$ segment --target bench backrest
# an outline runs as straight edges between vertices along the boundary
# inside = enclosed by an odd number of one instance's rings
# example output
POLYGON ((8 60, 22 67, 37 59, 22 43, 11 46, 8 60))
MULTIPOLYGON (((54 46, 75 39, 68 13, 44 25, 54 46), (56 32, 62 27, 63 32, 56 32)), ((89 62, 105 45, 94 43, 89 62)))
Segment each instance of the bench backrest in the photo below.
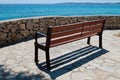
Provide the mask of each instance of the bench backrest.
POLYGON ((46 43, 47 41, 46 46, 48 47, 52 47, 63 44, 71 42, 77 40, 88 37, 95 35, 99 33, 102 33, 105 21, 106 20, 95 20, 97 21, 93 21, 80 23, 65 25, 60 26, 48 27, 47 32, 47 39, 46 43))

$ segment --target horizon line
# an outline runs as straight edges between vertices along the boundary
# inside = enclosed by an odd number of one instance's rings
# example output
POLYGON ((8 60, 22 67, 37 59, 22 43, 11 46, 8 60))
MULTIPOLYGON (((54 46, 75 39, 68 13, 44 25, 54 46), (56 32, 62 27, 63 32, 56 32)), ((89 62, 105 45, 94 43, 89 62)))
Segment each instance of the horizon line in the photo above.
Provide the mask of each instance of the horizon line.
POLYGON ((115 4, 120 3, 120 2, 64 2, 62 3, 0 3, 1 4, 86 4, 84 3, 88 4, 86 3, 91 4, 115 4))

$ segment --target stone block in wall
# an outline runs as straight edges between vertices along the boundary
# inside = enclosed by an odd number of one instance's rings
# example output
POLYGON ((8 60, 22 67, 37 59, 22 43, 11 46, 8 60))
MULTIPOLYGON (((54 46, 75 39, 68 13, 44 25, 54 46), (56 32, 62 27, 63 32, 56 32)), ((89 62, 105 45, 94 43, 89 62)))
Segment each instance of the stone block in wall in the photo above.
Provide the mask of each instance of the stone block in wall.
POLYGON ((30 20, 29 20, 26 25, 27 29, 32 29, 33 27, 33 22, 30 20))
POLYGON ((7 25, 7 29, 9 29, 9 30, 14 26, 11 24, 9 25, 7 25))
POLYGON ((4 31, 2 30, 4 29, 0 28, 0 32, 4 31))
POLYGON ((7 38, 7 34, 5 33, 0 33, 0 41, 5 40, 7 38))
POLYGON ((18 20, 17 23, 18 25, 22 24, 22 20, 18 20))
POLYGON ((42 20, 39 24, 39 29, 41 26, 45 26, 45 24, 43 24, 42 20))
POLYGON ((20 34, 17 34, 15 40, 18 41, 16 40, 20 40, 24 37, 20 34))
POLYGON ((30 33, 31 35, 34 34, 34 30, 30 30, 30 33))
POLYGON ((4 23, 7 25, 10 25, 11 23, 12 22, 8 21, 4 23))
POLYGON ((13 27, 12 29, 11 27, 11 33, 15 33, 17 29, 18 28, 13 27))
POLYGON ((78 19, 76 17, 72 17, 74 18, 71 18, 71 22, 73 23, 77 23, 78 19))
POLYGON ((16 36, 16 34, 14 33, 12 34, 11 35, 11 36, 13 40, 16 36))
POLYGON ((21 34, 25 37, 26 37, 31 33, 27 30, 23 31, 21 31, 21 34))
POLYGON ((120 26, 120 20, 117 25, 119 28, 120 26))
POLYGON ((25 24, 20 24, 20 28, 21 30, 25 30, 26 28, 25 29, 25 24))
POLYGON ((84 21, 84 17, 78 17, 77 21, 78 19, 78 22, 80 22, 84 21))
POLYGON ((33 19, 33 23, 39 23, 39 19, 33 19))
POLYGON ((43 32, 45 29, 43 28, 39 28, 39 31, 43 32))
POLYGON ((10 31, 8 29, 4 29, 3 31, 4 33, 8 33, 10 31))
POLYGON ((23 23, 25 24, 27 21, 27 19, 23 19, 22 22, 23 23))
POLYGON ((53 20, 49 20, 48 22, 48 26, 54 26, 55 24, 55 20, 51 19, 53 20))
POLYGON ((33 24, 34 29, 35 28, 39 27, 39 24, 33 24))
POLYGON ((11 21, 11 24, 16 24, 17 23, 17 19, 16 21, 11 21))
POLYGON ((6 28, 6 24, 4 23, 0 23, 0 28, 5 29, 6 28))
POLYGON ((11 35, 10 33, 9 37, 6 38, 5 41, 9 41, 13 39, 13 40, 15 39, 11 37, 11 35))

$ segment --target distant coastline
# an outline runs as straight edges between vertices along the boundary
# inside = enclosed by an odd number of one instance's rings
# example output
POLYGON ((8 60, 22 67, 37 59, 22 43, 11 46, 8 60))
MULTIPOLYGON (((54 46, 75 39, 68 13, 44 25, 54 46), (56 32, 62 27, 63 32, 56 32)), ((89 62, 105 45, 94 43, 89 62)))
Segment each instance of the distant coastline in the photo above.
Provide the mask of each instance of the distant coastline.
POLYGON ((87 2, 82 2, 78 3, 72 2, 66 2, 64 3, 54 3, 57 4, 120 4, 120 2, 114 3, 99 3, 87 2))
MULTIPOLYGON (((89 2, 79 2, 81 3, 75 2, 66 2, 62 3, 51 3, 51 5, 57 4, 120 4, 120 2, 110 3, 101 3, 89 2)), ((15 5, 19 4, 22 5, 23 4, 23 5, 27 4, 27 3, 26 3, 24 4, 24 3, 18 3, 15 5)), ((34 3, 35 5, 39 5, 39 4, 40 3, 34 3)), ((41 5, 45 5, 46 3, 41 3, 43 4, 40 4, 41 5)), ((32 3, 28 3, 28 4, 33 4, 32 3)), ((49 4, 50 6, 50 3, 48 3, 46 4, 49 4)), ((11 5, 14 4, 13 2, 11 5)), ((2 5, 1 2, 0 5, 2 5)), ((4 2, 3 5, 5 4, 4 2)), ((8 5, 9 5, 9 4, 8 3, 8 5)))

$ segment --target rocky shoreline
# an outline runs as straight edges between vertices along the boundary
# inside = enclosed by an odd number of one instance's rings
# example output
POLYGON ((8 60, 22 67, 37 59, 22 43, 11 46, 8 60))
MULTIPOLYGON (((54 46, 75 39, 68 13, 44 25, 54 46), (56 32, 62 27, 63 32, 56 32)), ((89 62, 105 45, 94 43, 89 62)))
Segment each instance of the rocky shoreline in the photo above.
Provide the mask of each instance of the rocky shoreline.
POLYGON ((105 19, 106 21, 105 25, 105 29, 120 29, 120 16, 79 16, 77 17, 42 17, 32 18, 20 19, 14 20, 0 21, 0 47, 4 46, 9 45, 12 43, 16 43, 16 42, 24 40, 29 37, 33 37, 34 34, 36 29, 41 32, 46 33, 46 28, 49 26, 54 26, 63 25, 75 23, 80 22, 95 20, 101 19, 105 19))

